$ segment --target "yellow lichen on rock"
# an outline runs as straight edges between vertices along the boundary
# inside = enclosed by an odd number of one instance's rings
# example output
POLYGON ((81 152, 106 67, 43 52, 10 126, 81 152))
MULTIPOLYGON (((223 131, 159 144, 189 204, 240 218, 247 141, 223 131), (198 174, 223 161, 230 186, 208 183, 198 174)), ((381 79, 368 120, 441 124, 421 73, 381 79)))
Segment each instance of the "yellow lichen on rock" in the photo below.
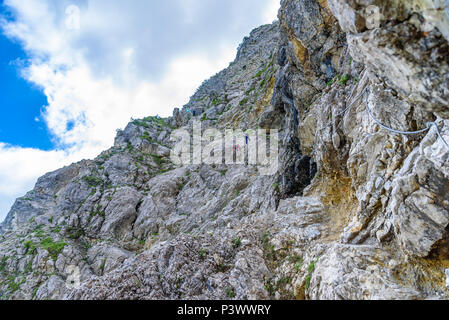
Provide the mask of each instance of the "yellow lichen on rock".
POLYGON ((325 242, 334 241, 340 238, 343 231, 344 227, 348 225, 351 218, 358 208, 359 203, 352 189, 352 179, 348 176, 341 172, 335 171, 331 172, 321 172, 307 191, 306 190, 305 196, 315 197, 320 198, 322 203, 324 204, 329 217, 328 224, 328 233, 323 239, 325 242))
POLYGON ((263 109, 269 106, 270 106, 272 97, 273 97, 275 81, 275 76, 272 76, 269 81, 267 88, 264 95, 263 95, 262 99, 258 100, 256 104, 256 107, 254 111, 255 112, 255 116, 257 117, 262 113, 263 109))

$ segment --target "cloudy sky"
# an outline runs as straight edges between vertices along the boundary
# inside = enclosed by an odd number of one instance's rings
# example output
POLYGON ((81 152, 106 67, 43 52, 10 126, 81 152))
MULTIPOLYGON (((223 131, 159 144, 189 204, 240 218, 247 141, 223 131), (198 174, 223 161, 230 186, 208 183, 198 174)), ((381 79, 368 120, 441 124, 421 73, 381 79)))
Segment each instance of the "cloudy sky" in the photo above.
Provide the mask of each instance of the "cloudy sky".
POLYGON ((84 158, 92 158, 112 145, 116 130, 125 126, 130 119, 151 115, 170 116, 174 107, 184 105, 201 82, 227 66, 234 59, 239 43, 254 27, 276 20, 279 0, 73 0, 0 0, 0 106, 3 112, 0 121, 0 221, 5 217, 15 198, 22 196, 32 188, 37 178, 43 174, 84 158))

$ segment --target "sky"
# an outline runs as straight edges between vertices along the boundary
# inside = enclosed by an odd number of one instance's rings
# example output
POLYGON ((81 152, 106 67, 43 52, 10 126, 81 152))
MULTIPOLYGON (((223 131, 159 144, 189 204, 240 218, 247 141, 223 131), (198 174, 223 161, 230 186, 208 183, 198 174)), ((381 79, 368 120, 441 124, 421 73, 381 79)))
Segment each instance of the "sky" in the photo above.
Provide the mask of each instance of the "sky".
POLYGON ((2 113, 0 120, 0 222, 4 219, 15 199, 32 189, 39 176, 83 159, 92 159, 102 151, 112 146, 117 129, 124 128, 131 118, 139 118, 151 115, 170 116, 175 107, 182 107, 203 81, 226 67, 234 60, 238 45, 255 27, 275 21, 280 0, 132 0, 0 0, 0 106, 2 113))

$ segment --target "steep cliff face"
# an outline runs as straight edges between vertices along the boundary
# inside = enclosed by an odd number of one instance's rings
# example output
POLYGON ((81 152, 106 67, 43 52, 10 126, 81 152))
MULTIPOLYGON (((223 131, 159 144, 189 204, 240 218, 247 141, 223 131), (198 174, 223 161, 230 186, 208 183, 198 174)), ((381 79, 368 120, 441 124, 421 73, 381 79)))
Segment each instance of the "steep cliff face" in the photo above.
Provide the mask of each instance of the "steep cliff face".
MULTIPOLYGON (((448 147, 444 141, 449 141, 449 10, 445 1, 282 0, 278 22, 255 29, 240 47, 236 59, 230 66, 204 83, 185 106, 168 119, 150 118, 134 121, 118 133, 114 146, 94 160, 77 163, 40 178, 33 191, 17 200, 0 230, 0 298, 5 299, 269 299, 448 299, 445 273, 449 266, 449 184, 448 147), (274 175, 263 175, 260 167, 251 164, 177 165, 168 157, 176 142, 169 137, 175 129, 190 129, 200 120, 204 129, 279 129, 279 168, 274 175)), ((205 140, 200 144, 213 145, 213 141, 205 140)))

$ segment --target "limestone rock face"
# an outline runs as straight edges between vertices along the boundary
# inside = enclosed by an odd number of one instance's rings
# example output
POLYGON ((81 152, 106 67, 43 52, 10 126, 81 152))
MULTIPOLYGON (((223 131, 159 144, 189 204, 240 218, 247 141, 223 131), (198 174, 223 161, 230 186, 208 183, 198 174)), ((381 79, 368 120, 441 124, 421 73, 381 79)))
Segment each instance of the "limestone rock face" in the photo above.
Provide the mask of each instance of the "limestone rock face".
MULTIPOLYGON (((94 159, 80 162, 46 175, 39 179, 34 189, 16 202, 0 228, 0 299, 442 299, 448 299, 447 277, 449 265, 449 150, 443 140, 449 141, 449 30, 447 6, 444 1, 281 0, 278 22, 257 28, 240 45, 235 61, 227 68, 203 83, 185 106, 174 110, 173 117, 162 119, 156 117, 134 120, 117 135, 114 146, 94 159), (243 157, 238 164, 174 163, 170 155, 177 145, 171 134, 179 130, 190 130, 200 121, 204 132, 211 129, 276 129, 279 133, 279 167, 270 176, 243 157)), ((192 159, 211 159, 222 140, 204 139, 197 143, 215 152, 200 154, 193 148, 192 159)), ((244 134, 236 132, 236 145, 245 144, 244 134)), ((238 146, 224 146, 229 151, 238 146)))
POLYGON ((332 11, 339 20, 345 31, 349 32, 348 39, 349 48, 352 56, 357 60, 367 65, 385 80, 387 84, 398 92, 403 98, 427 111, 436 113, 447 118, 448 114, 449 93, 447 84, 449 80, 449 51, 447 46, 449 23, 449 10, 445 1, 372 1, 369 5, 364 1, 329 0, 332 11))

